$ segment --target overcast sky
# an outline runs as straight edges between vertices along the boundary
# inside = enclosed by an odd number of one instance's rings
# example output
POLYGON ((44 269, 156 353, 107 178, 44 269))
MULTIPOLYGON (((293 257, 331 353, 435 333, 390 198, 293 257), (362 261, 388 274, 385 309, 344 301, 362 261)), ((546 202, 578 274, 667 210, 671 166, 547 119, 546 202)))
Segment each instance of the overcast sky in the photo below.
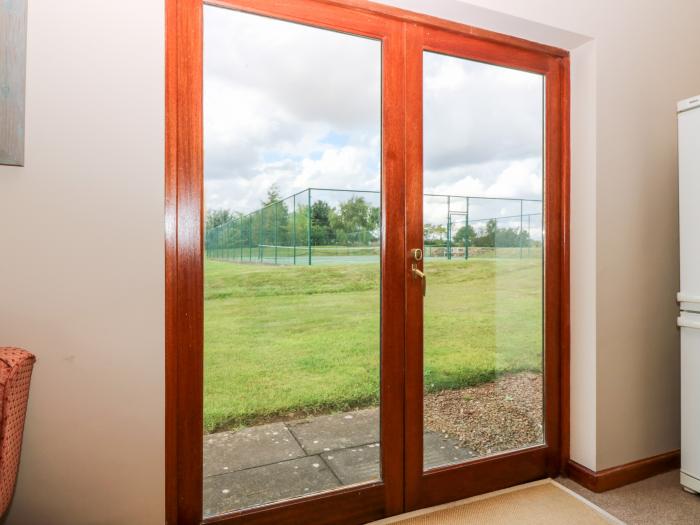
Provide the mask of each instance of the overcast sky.
MULTIPOLYGON (((247 213, 258 208, 271 184, 277 184, 283 196, 311 187, 365 190, 379 190, 380 171, 381 45, 375 41, 213 7, 204 6, 204 119, 206 207, 225 208, 247 213)), ((542 199, 542 109, 543 81, 541 76, 426 52, 424 60, 424 164, 426 193, 542 199)), ((487 213, 510 214, 514 208, 505 201, 499 201, 498 210, 487 213)), ((431 221, 430 212, 426 206, 426 221, 431 221)))

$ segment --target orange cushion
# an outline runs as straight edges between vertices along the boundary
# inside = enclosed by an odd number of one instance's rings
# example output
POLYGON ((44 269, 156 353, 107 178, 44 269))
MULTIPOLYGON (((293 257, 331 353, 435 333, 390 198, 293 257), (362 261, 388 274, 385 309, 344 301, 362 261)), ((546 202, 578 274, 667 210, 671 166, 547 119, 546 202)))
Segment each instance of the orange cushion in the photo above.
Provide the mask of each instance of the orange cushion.
POLYGON ((27 351, 17 348, 0 347, 0 517, 4 514, 11 500, 14 489, 19 463, 23 431, 28 398, 30 380, 35 357, 27 351))

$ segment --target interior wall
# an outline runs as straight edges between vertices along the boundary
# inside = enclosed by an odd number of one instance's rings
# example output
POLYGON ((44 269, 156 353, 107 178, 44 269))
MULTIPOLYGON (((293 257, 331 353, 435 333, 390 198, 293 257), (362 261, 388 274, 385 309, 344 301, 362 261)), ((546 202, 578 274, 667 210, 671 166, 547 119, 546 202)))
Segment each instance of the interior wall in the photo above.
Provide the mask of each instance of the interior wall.
POLYGON ((596 375, 596 337, 597 333, 596 312, 596 265, 591 262, 596 260, 597 249, 596 244, 596 148, 597 144, 596 125, 597 108, 596 87, 596 71, 597 67, 596 42, 592 40, 571 50, 571 107, 570 120, 572 149, 571 153, 570 254, 570 322, 571 338, 570 363, 570 458, 582 465, 595 470, 597 465, 596 452, 597 406, 596 375))
POLYGON ((38 356, 31 388, 23 452, 17 490, 6 524, 153 524, 164 523, 164 275, 163 271, 164 125, 164 1, 33 0, 29 2, 26 117, 26 167, 0 166, 0 345, 24 346, 38 356))
POLYGON ((700 35, 694 25, 700 15, 700 3, 693 0, 677 0, 671 9, 667 2, 628 0, 578 2, 574 0, 469 0, 478 5, 594 37, 596 48, 596 206, 595 221, 596 243, 596 469, 604 469, 679 448, 679 335, 675 324, 678 308, 674 298, 679 286, 677 215, 676 101, 700 93, 700 35))
MULTIPOLYGON (((147 524, 163 522, 164 450, 163 308, 164 0, 107 2, 34 0, 29 5, 26 168, 0 167, 0 343, 26 347, 39 356, 31 392, 20 478, 7 524, 53 523, 147 524)), ((574 143, 572 233, 583 242, 573 266, 574 293, 593 287, 590 294, 571 298, 583 311, 573 364, 572 386, 578 384, 571 410, 579 403, 582 416, 571 421, 584 465, 599 469, 678 448, 678 336, 675 327, 678 257, 674 101, 700 93, 700 34, 694 30, 700 7, 694 0, 676 0, 671 11, 664 2, 628 0, 578 2, 574 0, 470 0, 470 5, 454 0, 394 0, 388 2, 576 50, 573 67, 582 67, 581 49, 595 71, 594 86, 573 87, 572 122, 587 122, 588 136, 574 143), (596 52, 585 54, 587 42, 592 41, 596 52), (578 200, 581 191, 596 198, 578 200)))

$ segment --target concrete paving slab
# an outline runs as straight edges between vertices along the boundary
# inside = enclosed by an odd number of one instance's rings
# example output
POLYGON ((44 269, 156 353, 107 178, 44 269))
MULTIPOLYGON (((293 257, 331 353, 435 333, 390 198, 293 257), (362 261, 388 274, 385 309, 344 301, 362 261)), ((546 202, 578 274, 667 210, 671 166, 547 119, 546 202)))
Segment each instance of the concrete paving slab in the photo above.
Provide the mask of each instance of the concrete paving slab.
MULTIPOLYGON (((262 425, 237 431, 212 434, 204 437, 204 508, 207 516, 333 489, 345 485, 369 482, 380 479, 379 409, 367 409, 291 422, 262 425)), ((424 466, 428 469, 460 462, 476 457, 474 453, 459 446, 458 441, 440 433, 426 432, 424 436, 424 466)))
POLYGON ((467 449, 459 446, 459 442, 443 434, 432 432, 426 432, 424 435, 424 469, 429 469, 437 467, 460 462, 476 457, 474 453, 467 449))
POLYGON ((311 456, 302 458, 226 474, 204 478, 204 517, 211 516, 234 510, 250 507, 337 488, 340 484, 335 476, 319 456, 311 456))
MULTIPOLYGON (((321 455, 339 479, 345 485, 367 482, 380 479, 380 447, 378 442, 367 446, 354 447, 322 453, 321 455)), ((425 460, 425 468, 428 469, 464 461, 476 456, 472 452, 458 445, 458 441, 437 433, 428 432, 424 434, 425 460)))
POLYGON ((288 427, 303 447, 307 454, 315 454, 373 443, 379 441, 379 408, 367 409, 310 418, 303 420, 288 423, 288 427))
POLYGON ((364 446, 355 447, 322 453, 321 456, 344 485, 354 484, 380 480, 380 446, 378 442, 364 446))
POLYGON ((237 431, 221 432, 204 436, 204 476, 217 475, 254 467, 275 463, 305 456, 305 453, 283 423, 273 423, 248 428, 237 431))

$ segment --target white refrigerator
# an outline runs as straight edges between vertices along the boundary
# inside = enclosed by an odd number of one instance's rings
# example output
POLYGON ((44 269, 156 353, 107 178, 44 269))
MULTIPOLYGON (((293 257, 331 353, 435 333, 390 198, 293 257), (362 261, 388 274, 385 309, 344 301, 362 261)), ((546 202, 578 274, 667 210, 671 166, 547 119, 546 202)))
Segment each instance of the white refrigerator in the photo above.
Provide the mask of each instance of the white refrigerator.
POLYGON ((700 224, 700 95, 678 103, 679 196, 680 260, 680 291, 677 298, 680 304, 680 314, 678 321, 681 333, 681 484, 687 491, 700 493, 700 235, 698 228, 700 224))

